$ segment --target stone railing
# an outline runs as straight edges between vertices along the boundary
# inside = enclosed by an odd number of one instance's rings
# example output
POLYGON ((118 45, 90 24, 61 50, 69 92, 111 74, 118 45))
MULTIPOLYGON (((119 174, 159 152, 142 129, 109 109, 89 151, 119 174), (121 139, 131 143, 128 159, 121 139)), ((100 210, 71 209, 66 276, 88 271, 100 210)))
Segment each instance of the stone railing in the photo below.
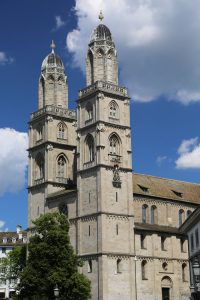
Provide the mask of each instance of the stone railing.
POLYGON ((92 93, 93 92, 99 90, 103 91, 107 91, 118 95, 127 96, 127 88, 123 87, 120 87, 114 84, 102 81, 98 81, 93 84, 79 91, 79 98, 80 98, 92 93))
POLYGON ((44 183, 44 178, 41 178, 34 180, 34 184, 37 185, 44 183))
POLYGON ((56 177, 56 182, 64 184, 68 184, 69 179, 68 178, 60 177, 56 177))
POLYGON ((83 168, 86 169, 94 166, 95 165, 95 161, 89 161, 91 162, 87 162, 83 164, 83 168))
POLYGON ((109 154, 109 158, 111 162, 116 163, 120 163, 121 161, 121 156, 116 154, 109 154))
POLYGON ((57 107, 53 105, 48 105, 43 108, 37 111, 32 113, 31 116, 31 120, 36 118, 44 114, 48 114, 53 115, 66 117, 77 120, 76 119, 76 110, 69 110, 61 107, 57 107))

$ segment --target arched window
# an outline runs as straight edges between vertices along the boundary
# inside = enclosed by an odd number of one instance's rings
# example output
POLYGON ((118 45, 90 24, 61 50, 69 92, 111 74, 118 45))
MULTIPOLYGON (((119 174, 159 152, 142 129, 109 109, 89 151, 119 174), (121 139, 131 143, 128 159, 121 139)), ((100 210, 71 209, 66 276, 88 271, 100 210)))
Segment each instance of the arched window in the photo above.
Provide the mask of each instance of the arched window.
POLYGON ((109 139, 110 147, 110 154, 117 155, 121 154, 120 153, 120 144, 118 136, 116 134, 112 134, 109 139))
POLYGON ((168 266, 167 262, 164 262, 162 265, 163 270, 166 271, 168 270, 168 266))
POLYGON ((121 259, 117 259, 117 273, 121 273, 122 271, 122 260, 121 259))
POLYGON ((65 139, 66 137, 66 128, 65 124, 61 122, 61 123, 58 124, 58 128, 57 131, 58 129, 57 133, 57 137, 60 139, 65 139))
POLYGON ((182 280, 183 282, 187 281, 187 275, 185 274, 187 274, 186 270, 187 272, 187 267, 186 263, 183 263, 182 266, 182 280))
POLYGON ((42 154, 40 152, 36 157, 36 172, 35 177, 36 181, 37 179, 41 179, 44 178, 44 158, 42 154))
POLYGON ((144 259, 141 263, 141 270, 142 280, 146 280, 147 278, 147 261, 145 260, 144 259))
POLYGON ((92 260, 90 260, 92 259, 88 260, 88 273, 92 273, 92 260))
POLYGON ((142 223, 147 223, 147 215, 148 205, 144 204, 142 207, 142 223))
POLYGON ((66 167, 66 159, 64 155, 60 155, 57 160, 57 176, 61 178, 65 178, 67 177, 66 170, 67 172, 66 167))
POLYGON ((151 205, 151 224, 156 224, 157 222, 157 208, 154 204, 152 207, 151 205))
POLYGON ((187 210, 187 217, 189 217, 192 212, 191 210, 187 210))
POLYGON ((89 101, 86 106, 86 122, 92 120, 93 118, 93 108, 91 103, 89 101))
POLYGON ((181 209, 179 211, 179 226, 181 226, 184 220, 184 211, 185 210, 181 209))
POLYGON ((88 53, 87 60, 87 67, 86 71, 87 79, 87 84, 90 85, 94 83, 94 63, 93 54, 90 50, 88 53))
POLYGON ((88 134, 90 135, 87 135, 85 142, 85 162, 90 162, 94 161, 94 140, 92 136, 93 135, 88 134))
POLYGON ((111 101, 109 105, 109 117, 114 118, 118 118, 118 106, 116 102, 115 101, 111 101))
POLYGON ((43 127, 40 123, 37 128, 37 141, 38 141, 42 140, 43 136, 43 127))

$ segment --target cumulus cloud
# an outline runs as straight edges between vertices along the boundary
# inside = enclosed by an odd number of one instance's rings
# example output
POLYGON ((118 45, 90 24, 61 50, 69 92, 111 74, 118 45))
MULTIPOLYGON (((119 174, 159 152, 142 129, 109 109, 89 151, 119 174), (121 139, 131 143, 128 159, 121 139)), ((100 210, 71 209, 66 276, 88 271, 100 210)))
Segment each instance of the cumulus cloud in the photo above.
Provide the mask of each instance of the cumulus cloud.
POLYGON ((0 197, 6 192, 17 192, 21 190, 24 186, 25 182, 25 173, 27 165, 27 152, 26 150, 28 146, 28 136, 26 133, 20 132, 10 128, 0 128, 0 146, 1 144, 0 151, 0 197))
POLYGON ((13 58, 6 56, 8 55, 4 52, 0 51, 0 65, 4 65, 12 63, 14 60, 13 58))
POLYGON ((61 16, 55 16, 55 22, 56 22, 54 30, 53 28, 54 31, 58 30, 64 26, 65 26, 66 22, 62 20, 61 16))
POLYGON ((98 23, 97 17, 101 8, 105 16, 104 22, 111 30, 117 48, 120 65, 120 72, 121 82, 128 87, 132 98, 138 101, 148 102, 156 99, 162 95, 169 99, 179 101, 185 104, 200 101, 200 41, 199 37, 200 27, 200 0, 164 0, 160 1, 150 0, 94 0, 76 0, 74 10, 77 17, 77 27, 67 35, 66 41, 68 50, 73 54, 73 64, 79 67, 84 71, 85 65, 85 59, 87 48, 87 43, 91 37, 91 32, 98 23))
POLYGON ((199 169, 200 167, 200 144, 197 137, 187 140, 183 140, 180 145, 178 149, 179 158, 176 160, 175 165, 176 163, 176 168, 181 169, 199 169))

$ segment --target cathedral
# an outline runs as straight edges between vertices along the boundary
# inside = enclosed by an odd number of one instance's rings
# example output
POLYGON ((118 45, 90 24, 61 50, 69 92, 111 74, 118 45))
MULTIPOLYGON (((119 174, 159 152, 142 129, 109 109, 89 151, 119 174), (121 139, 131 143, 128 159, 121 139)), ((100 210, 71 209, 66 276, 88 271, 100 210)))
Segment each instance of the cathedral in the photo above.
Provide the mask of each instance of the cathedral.
POLYGON ((63 62, 56 52, 54 41, 51 45, 51 53, 43 60, 39 79, 38 110, 30 114, 29 131, 28 217, 28 229, 30 233, 33 229, 32 221, 44 213, 58 211, 67 215, 70 223, 70 239, 75 251, 85 262, 81 270, 91 281, 92 293, 92 300, 189 300, 190 288, 187 239, 185 235, 179 231, 179 227, 200 202, 200 185, 146 175, 133 173, 132 168, 131 130, 130 123, 130 98, 126 89, 118 84, 118 67, 117 50, 109 28, 102 23, 102 15, 100 15, 101 22, 93 31, 88 46, 86 61, 86 87, 79 91, 76 110, 69 110, 68 105, 68 82, 63 62))

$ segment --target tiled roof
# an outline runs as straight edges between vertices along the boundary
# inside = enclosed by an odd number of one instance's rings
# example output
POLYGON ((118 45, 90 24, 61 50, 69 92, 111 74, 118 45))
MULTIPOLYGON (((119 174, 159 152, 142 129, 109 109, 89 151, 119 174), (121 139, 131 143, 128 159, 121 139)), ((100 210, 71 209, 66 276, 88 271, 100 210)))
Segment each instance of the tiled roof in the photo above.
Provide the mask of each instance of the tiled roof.
POLYGON ((22 231, 21 233, 22 235, 22 239, 19 239, 19 234, 15 232, 0 232, 0 245, 6 246, 11 245, 23 244, 24 243, 23 239, 24 237, 27 238, 27 233, 26 231, 22 231), (7 238, 7 242, 6 243, 4 242, 3 241, 4 238, 7 238), (16 240, 16 242, 13 242, 13 238, 17 239, 16 240))
POLYGON ((135 223, 135 229, 139 231, 157 232, 163 233, 174 234, 184 234, 180 232, 178 228, 170 226, 166 226, 154 224, 140 223, 135 223))
POLYGON ((181 181, 163 178, 147 175, 134 173, 132 178, 133 178, 133 194, 139 194, 147 196, 151 196, 174 200, 185 202, 188 202, 196 204, 200 204, 200 184, 196 184, 188 182, 181 181))

